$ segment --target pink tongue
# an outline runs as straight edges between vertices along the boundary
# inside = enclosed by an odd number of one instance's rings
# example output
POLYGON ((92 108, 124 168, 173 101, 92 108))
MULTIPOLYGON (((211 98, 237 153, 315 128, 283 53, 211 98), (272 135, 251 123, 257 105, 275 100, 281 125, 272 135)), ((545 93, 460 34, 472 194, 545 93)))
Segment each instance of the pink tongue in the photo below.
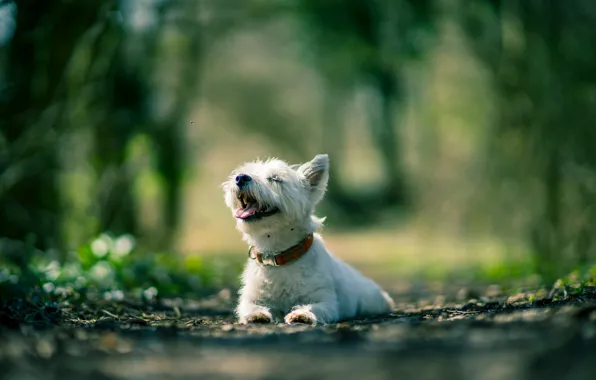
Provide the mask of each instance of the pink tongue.
POLYGON ((235 217, 237 218, 244 219, 255 214, 258 210, 256 206, 253 206, 247 209, 237 209, 235 213, 235 217))

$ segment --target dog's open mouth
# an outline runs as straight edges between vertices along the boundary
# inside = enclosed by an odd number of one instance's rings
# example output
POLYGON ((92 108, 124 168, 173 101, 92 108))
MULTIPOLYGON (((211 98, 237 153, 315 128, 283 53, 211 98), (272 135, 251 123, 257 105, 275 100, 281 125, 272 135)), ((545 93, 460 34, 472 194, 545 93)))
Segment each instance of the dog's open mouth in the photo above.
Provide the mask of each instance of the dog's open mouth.
POLYGON ((249 194, 245 192, 240 192, 238 195, 238 199, 240 202, 240 208, 236 209, 235 216, 236 218, 241 219, 245 221, 250 221, 259 219, 270 216, 275 214, 280 211, 277 207, 264 204, 260 205, 256 199, 249 194))

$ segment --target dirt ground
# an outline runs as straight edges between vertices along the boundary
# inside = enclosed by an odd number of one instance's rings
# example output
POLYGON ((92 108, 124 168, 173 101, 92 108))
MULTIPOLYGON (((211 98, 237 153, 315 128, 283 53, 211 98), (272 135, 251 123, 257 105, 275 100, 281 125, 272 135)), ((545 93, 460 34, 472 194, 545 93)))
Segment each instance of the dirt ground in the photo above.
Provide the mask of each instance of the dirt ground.
POLYGON ((368 320, 350 321, 328 326, 236 325, 231 311, 234 301, 227 292, 203 301, 167 300, 151 303, 125 302, 114 303, 104 302, 73 305, 66 303, 38 305, 23 301, 7 302, 0 310, 0 378, 13 380, 42 379, 206 379, 210 378, 253 379, 335 378, 340 379, 574 379, 596 379, 596 287, 587 287, 570 294, 565 291, 536 297, 536 293, 521 293, 514 296, 488 295, 460 302, 450 297, 440 296, 426 302, 398 297, 398 309, 390 315, 368 320))

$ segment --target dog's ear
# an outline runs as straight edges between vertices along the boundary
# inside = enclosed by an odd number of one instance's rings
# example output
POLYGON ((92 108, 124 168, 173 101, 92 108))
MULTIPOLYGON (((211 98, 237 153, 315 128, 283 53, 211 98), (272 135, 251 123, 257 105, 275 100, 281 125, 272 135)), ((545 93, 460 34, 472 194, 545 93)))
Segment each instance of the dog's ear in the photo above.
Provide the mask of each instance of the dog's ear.
POLYGON ((300 166, 296 171, 303 176, 310 187, 312 201, 315 203, 319 202, 322 198, 326 190, 329 177, 329 158, 327 154, 321 154, 316 156, 310 161, 300 166))

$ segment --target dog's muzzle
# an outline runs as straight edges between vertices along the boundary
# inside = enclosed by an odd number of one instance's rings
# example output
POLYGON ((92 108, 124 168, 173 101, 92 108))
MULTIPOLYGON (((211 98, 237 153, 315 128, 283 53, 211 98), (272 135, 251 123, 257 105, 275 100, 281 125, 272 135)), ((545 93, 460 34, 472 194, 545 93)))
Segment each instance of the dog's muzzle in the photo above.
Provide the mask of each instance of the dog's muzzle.
MULTIPOLYGON (((234 214, 236 218, 247 222, 255 221, 274 215, 279 212, 279 208, 277 207, 261 203, 248 191, 242 190, 237 192, 237 198, 241 207, 235 209, 234 214)), ((243 179, 239 179, 240 181, 244 181, 243 179)))

